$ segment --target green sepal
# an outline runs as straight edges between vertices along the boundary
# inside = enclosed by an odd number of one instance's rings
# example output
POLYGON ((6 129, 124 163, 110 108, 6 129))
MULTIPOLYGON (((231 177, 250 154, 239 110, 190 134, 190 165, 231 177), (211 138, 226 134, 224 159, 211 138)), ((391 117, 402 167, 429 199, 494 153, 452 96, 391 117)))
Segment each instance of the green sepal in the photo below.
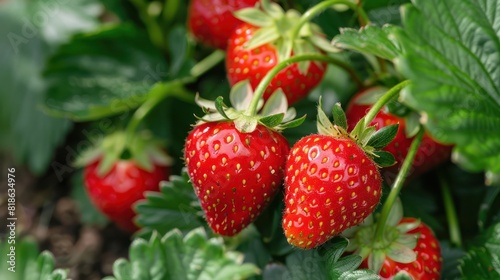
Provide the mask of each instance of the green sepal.
MULTIPOLYGON (((289 9, 285 12, 281 6, 268 0, 261 0, 258 6, 243 9, 234 13, 237 18, 258 28, 254 33, 252 37, 243 47, 247 50, 251 50, 266 44, 271 44, 276 48, 277 56, 277 63, 287 59, 294 55, 309 53, 339 52, 339 49, 331 45, 325 38, 320 26, 309 22, 303 24, 298 31, 301 15, 297 10, 289 9)), ((299 73, 306 74, 311 62, 321 66, 321 63, 316 61, 306 61, 298 63, 299 73)))
POLYGON ((391 279, 393 280, 416 280, 405 270, 401 270, 391 279))
POLYGON ((385 260, 386 255, 384 251, 380 250, 373 250, 371 254, 368 257, 368 267, 376 273, 378 274, 380 271, 382 267, 385 260))
POLYGON ((396 199, 387 219, 386 224, 393 227, 397 226, 403 217, 403 208, 402 203, 400 197, 396 198, 396 199))
POLYGON ((282 89, 278 89, 270 96, 266 102, 261 98, 257 105, 257 109, 260 113, 250 116, 247 111, 252 102, 254 95, 253 90, 248 80, 244 80, 239 82, 232 87, 229 96, 230 101, 234 108, 230 107, 224 104, 222 96, 217 97, 215 101, 205 100, 197 95, 195 100, 197 104, 206 109, 204 111, 208 113, 201 118, 197 117, 200 123, 206 122, 233 121, 237 130, 244 133, 248 133, 254 131, 259 123, 267 127, 278 131, 297 126, 303 123, 304 119, 293 120, 296 116, 296 112, 294 108, 288 108, 288 104, 287 99, 282 89))
POLYGON ((117 131, 105 137, 94 146, 85 151, 77 158, 73 164, 76 167, 84 167, 99 159, 101 160, 97 169, 98 176, 105 176, 112 168, 117 161, 122 160, 132 160, 141 168, 149 172, 153 170, 154 163, 165 166, 172 165, 172 159, 168 156, 164 150, 164 144, 160 141, 154 138, 149 132, 145 131, 134 134, 132 138, 128 137, 125 131, 117 131), (122 158, 126 154, 127 158, 122 158))
POLYGON ((280 35, 275 26, 267 26, 261 28, 256 31, 251 39, 246 43, 244 47, 245 49, 250 50, 275 41, 279 39, 280 35))
POLYGON ((410 112, 405 118, 405 134, 408 138, 416 136, 421 126, 420 121, 420 116, 421 115, 416 112, 410 112))
MULTIPOLYGON (((233 85, 230 91, 229 98, 231 104, 236 111, 241 111, 246 110, 251 102, 253 95, 253 91, 249 80, 243 80, 233 85)), ((212 103, 214 101, 207 101, 212 103)), ((262 108, 259 105, 258 108, 262 108)))
POLYGON ((338 102, 333 106, 332 111, 333 119, 336 125, 340 126, 341 127, 345 130, 347 130, 347 118, 345 113, 341 106, 340 102, 338 102))
POLYGON ((362 132, 366 127, 365 122, 365 117, 362 117, 356 124, 354 128, 352 129, 350 134, 352 138, 356 140, 359 139, 362 132))
POLYGON ((376 132, 376 127, 374 126, 369 126, 360 131, 360 133, 358 136, 357 140, 360 145, 366 149, 375 150, 374 148, 367 145, 368 142, 371 138, 376 132))
POLYGON ((288 109, 288 102, 286 96, 281 88, 278 88, 277 90, 273 92, 271 96, 269 97, 261 111, 260 114, 264 116, 268 116, 280 113, 286 114, 288 109))
POLYGON ((236 18, 248 23, 249 23, 255 26, 262 27, 269 26, 273 24, 273 20, 270 16, 261 10, 253 8, 255 7, 251 7, 249 8, 244 8, 237 11, 233 13, 236 18))
POLYGON ((264 125, 268 127, 274 127, 279 125, 282 121, 284 117, 284 113, 280 113, 276 114, 264 117, 259 119, 259 122, 264 125))
POLYGON ((237 130, 243 133, 248 133, 253 132, 256 128, 259 122, 255 117, 251 117, 244 115, 240 115, 238 118, 234 119, 235 127, 237 130))
POLYGON ((281 6, 275 3, 268 0, 261 0, 260 3, 262 7, 263 10, 274 19, 278 19, 282 17, 285 12, 284 11, 281 6))
POLYGON ((401 263, 407 264, 415 261, 417 256, 413 249, 407 247, 399 243, 395 242, 391 244, 386 252, 387 256, 388 257, 396 262, 401 263))
POLYGON ((420 224, 421 223, 420 220, 416 220, 415 222, 408 223, 404 223, 397 225, 397 229, 402 233, 405 233, 412 230, 417 228, 420 224))
POLYGON ((376 149, 381 149, 387 146, 396 136, 398 131, 399 125, 395 124, 393 125, 383 127, 375 132, 370 138, 367 143, 367 145, 372 147, 376 149))
POLYGON ((309 39, 310 42, 316 47, 328 53, 337 53, 341 51, 339 48, 337 48, 330 43, 329 41, 324 38, 320 36, 311 36, 309 39))
POLYGON ((291 128, 297 127, 301 125, 305 120, 307 115, 303 115, 303 116, 297 119, 295 119, 291 121, 281 124, 279 127, 281 130, 291 128))
POLYGON ((374 155, 373 159, 376 164, 381 167, 388 167, 393 165, 397 162, 396 161, 394 157, 390 152, 384 151, 378 150, 380 151, 374 151, 373 154, 374 155))
MULTIPOLYGON (((330 120, 323 110, 322 107, 322 98, 320 97, 318 102, 317 119, 317 130, 319 134, 324 135, 334 136, 338 136, 342 135, 342 131, 338 129, 342 127, 337 126, 333 123, 330 120)), ((346 135, 346 133, 343 134, 346 135)))
POLYGON ((227 115, 225 110, 228 108, 227 105, 225 105, 223 101, 223 97, 222 96, 218 96, 215 101, 215 105, 216 109, 224 118, 229 120, 230 119, 227 115))

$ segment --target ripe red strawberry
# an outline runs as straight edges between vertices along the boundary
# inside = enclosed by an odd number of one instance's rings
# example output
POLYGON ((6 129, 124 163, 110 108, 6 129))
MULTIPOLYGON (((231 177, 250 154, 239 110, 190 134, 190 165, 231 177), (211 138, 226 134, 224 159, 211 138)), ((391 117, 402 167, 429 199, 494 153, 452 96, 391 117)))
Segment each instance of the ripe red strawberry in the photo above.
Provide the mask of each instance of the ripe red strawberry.
POLYGON ((253 7, 260 0, 191 0, 188 13, 188 25, 191 32, 199 41, 208 46, 220 49, 226 49, 228 38, 232 33, 242 22, 242 21, 234 17, 233 12, 248 7, 253 7))
MULTIPOLYGON (((414 138, 413 136, 407 136, 407 118, 398 116, 388 111, 387 106, 378 113, 370 124, 380 128, 395 124, 399 124, 398 132, 394 140, 383 149, 393 154, 397 162, 396 165, 385 168, 382 172, 386 180, 390 183, 394 180, 408 152, 410 145, 414 138)), ((452 146, 442 144, 433 139, 429 134, 425 133, 410 170, 409 179, 414 178, 424 173, 449 160, 451 154, 452 146)), ((349 104, 346 111, 349 127, 353 128, 358 121, 364 116, 381 94, 386 91, 384 88, 376 87, 362 91, 355 95, 349 104)), ((408 117, 415 117, 415 114, 405 112, 408 117)))
POLYGON ((133 222, 135 214, 132 208, 133 204, 137 201, 144 198, 144 191, 159 191, 159 182, 167 179, 169 175, 169 169, 156 163, 151 171, 147 171, 140 167, 132 160, 120 160, 114 163, 110 171, 103 176, 98 175, 98 167, 101 162, 100 159, 84 168, 84 180, 87 192, 93 204, 110 219, 116 223, 121 228, 130 232, 134 232, 139 229, 133 222))
MULTIPOLYGON (((337 116, 336 124, 331 124, 319 105, 318 112, 318 130, 321 134, 307 136, 299 140, 292 148, 286 163, 285 192, 285 209, 282 223, 288 242, 297 247, 308 249, 321 245, 344 230, 360 223, 371 213, 380 200, 382 183, 377 164, 372 158, 377 152, 374 148, 364 144, 366 139, 363 132, 359 135, 350 135, 346 132, 345 117, 340 105, 336 105, 334 116, 337 116)), ((370 133, 370 137, 381 137, 376 134, 370 133)), ((377 160, 388 155, 381 153, 377 160)), ((389 135, 386 142, 390 140, 393 135, 389 135)), ((366 128, 372 132, 374 128, 366 128)))
MULTIPOLYGON (((402 218, 398 225, 401 226, 404 224, 417 224, 419 225, 405 233, 401 233, 401 235, 409 236, 413 235, 417 239, 416 244, 413 250, 416 255, 416 259, 414 261, 407 263, 400 263, 390 258, 389 255, 385 254, 379 274, 383 280, 389 280, 399 273, 405 273, 416 280, 425 279, 432 280, 436 280, 440 279, 440 275, 442 262, 441 253, 439 243, 432 231, 428 226, 414 218, 407 218, 402 218)), ((370 255, 361 263, 360 268, 374 268, 369 267, 369 261, 370 255)))
MULTIPOLYGON (((240 81, 248 79, 255 90, 263 77, 279 62, 277 47, 269 43, 249 50, 244 47, 259 29, 251 24, 244 23, 234 32, 230 39, 227 51, 226 66, 229 82, 232 85, 240 81)), ((298 64, 294 63, 282 70, 276 75, 268 86, 264 95, 265 100, 278 88, 282 88, 290 105, 304 98, 314 87, 320 83, 326 70, 326 63, 310 63, 306 71, 302 73, 299 69, 298 64)))
POLYGON ((208 224, 218 234, 229 236, 235 235, 254 221, 274 197, 280 188, 284 174, 284 168, 289 148, 288 141, 277 131, 300 124, 303 119, 291 120, 295 117, 294 110, 287 109, 286 98, 282 92, 276 92, 264 106, 260 114, 256 114, 247 112, 248 106, 258 105, 258 95, 252 102, 253 92, 248 82, 242 82, 233 87, 230 94, 230 98, 235 108, 229 108, 223 104, 220 97, 214 102, 197 98, 197 102, 207 113, 188 135, 185 145, 184 154, 188 174, 205 213, 208 224))
POLYGON ((262 125, 258 125, 252 133, 242 133, 236 129, 234 122, 225 121, 206 123, 196 126, 187 137, 185 148, 185 159, 189 175, 205 212, 208 223, 215 232, 222 235, 231 236, 239 232, 253 222, 274 197, 281 186, 285 161, 289 150, 288 142, 282 135, 262 125))
MULTIPOLYGON (((321 53, 334 50, 324 38, 319 27, 310 22, 302 29, 313 32, 300 32, 296 38, 291 38, 291 32, 297 25, 299 18, 298 12, 284 12, 278 4, 267 4, 262 1, 262 11, 255 8, 247 8, 235 13, 237 17, 246 22, 239 26, 229 39, 226 58, 226 69, 229 82, 233 85, 240 81, 249 79, 251 86, 255 89, 264 76, 275 66, 280 62, 292 56, 307 53, 321 53)), ((272 79, 265 92, 264 99, 268 98, 276 89, 281 88, 284 92, 290 105, 307 96, 312 89, 320 83, 326 70, 326 63, 314 62, 302 62, 292 64, 283 69, 272 79)))
POLYGON ((94 147, 84 152, 77 160, 74 165, 84 167, 84 183, 89 197, 95 207, 125 231, 134 232, 139 228, 133 222, 136 213, 132 209, 134 202, 144 198, 144 191, 159 191, 159 181, 168 179, 170 171, 170 160, 159 143, 148 134, 140 133, 129 136, 124 132, 119 131, 105 137, 94 147))

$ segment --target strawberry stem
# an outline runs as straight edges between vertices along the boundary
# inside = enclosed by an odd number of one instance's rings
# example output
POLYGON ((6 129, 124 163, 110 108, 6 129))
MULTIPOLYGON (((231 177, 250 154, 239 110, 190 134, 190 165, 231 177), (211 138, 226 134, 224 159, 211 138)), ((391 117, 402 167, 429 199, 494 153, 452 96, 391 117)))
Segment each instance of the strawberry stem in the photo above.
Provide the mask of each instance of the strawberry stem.
POLYGON ((190 72, 190 76, 180 79, 173 85, 170 82, 167 87, 162 87, 161 83, 155 85, 146 101, 135 111, 126 128, 127 138, 130 143, 139 125, 151 110, 167 96, 174 96, 182 100, 189 102, 193 102, 193 98, 191 94, 184 89, 182 85, 192 82, 222 61, 225 57, 225 52, 220 50, 216 50, 192 67, 190 72))
POLYGON ((267 87, 275 76, 282 70, 287 67, 293 63, 304 61, 323 61, 337 66, 345 70, 352 78, 358 85, 362 85, 362 81, 357 75, 354 69, 348 64, 336 58, 321 54, 303 54, 294 56, 282 61, 274 66, 262 79, 259 84, 255 89, 251 102, 245 114, 248 116, 252 116, 256 115, 259 102, 263 95, 267 87))
POLYGON ((220 50, 216 50, 202 60, 192 67, 190 73, 190 77, 188 78, 194 78, 194 79, 202 75, 215 66, 224 60, 226 54, 224 51, 220 50))
POLYGON ((402 88, 403 88, 410 84, 410 80, 406 80, 402 82, 401 82, 393 87, 388 91, 375 103, 373 105, 368 112, 365 117, 365 123, 367 127, 382 108, 393 98, 397 95, 398 95, 402 88))
POLYGON ((139 15, 143 21, 150 39, 156 47, 160 49, 165 52, 167 51, 167 45, 165 41, 166 35, 165 37, 163 33, 163 29, 155 18, 150 14, 148 10, 149 6, 148 2, 144 0, 132 0, 131 3, 135 6, 139 13, 139 15))
POLYGON ((440 188, 442 193, 445 210, 448 222, 450 235, 450 243, 458 247, 462 247, 462 242, 461 237, 460 228, 456 211, 455 212, 455 207, 448 183, 443 175, 439 175, 440 188))
POLYGON ((317 4, 306 11, 301 17, 298 23, 294 27, 290 34, 291 40, 289 41, 293 42, 298 35, 303 25, 307 23, 318 14, 322 12, 333 5, 338 4, 342 4, 347 6, 358 14, 360 24, 363 26, 369 23, 368 17, 366 13, 361 6, 351 1, 347 0, 329 0, 327 1, 323 1, 317 4))
POLYGON ((135 111, 130 120, 127 126, 126 131, 126 135, 127 143, 131 143, 137 129, 137 128, 142 121, 149 113, 149 112, 168 96, 174 96, 180 99, 188 101, 193 103, 193 98, 191 94, 184 89, 182 81, 177 82, 179 83, 173 84, 169 83, 168 87, 162 88, 158 90, 151 90, 151 94, 143 104, 135 111))
POLYGON ((397 199, 401 189, 408 174, 418 149, 421 143, 423 137, 424 131, 423 127, 421 125, 415 138, 412 142, 407 155, 397 176, 394 182, 391 190, 388 197, 383 206, 381 212, 380 216, 377 222, 375 233, 375 242, 382 242, 384 237, 384 230, 391 211, 397 199))

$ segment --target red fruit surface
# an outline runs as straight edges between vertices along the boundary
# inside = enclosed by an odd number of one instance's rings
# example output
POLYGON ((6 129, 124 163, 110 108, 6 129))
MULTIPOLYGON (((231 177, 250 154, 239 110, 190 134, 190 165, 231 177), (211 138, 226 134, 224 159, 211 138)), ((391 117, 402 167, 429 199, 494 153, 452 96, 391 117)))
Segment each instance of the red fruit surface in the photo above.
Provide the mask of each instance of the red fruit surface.
POLYGON ((243 8, 252 7, 260 0, 192 0, 189 7, 188 14, 188 26, 192 34, 201 42, 206 45, 211 47, 225 50, 227 46, 227 42, 229 37, 233 32, 242 22, 242 21, 234 17, 233 12, 234 12, 243 8))
POLYGON ((168 178, 169 174, 169 169, 164 166, 154 165, 154 169, 150 172, 138 167, 134 161, 130 160, 120 160, 115 163, 110 171, 102 177, 98 175, 97 171, 100 159, 85 167, 84 172, 84 181, 87 192, 93 204, 104 214, 121 228, 132 233, 139 228, 133 222, 135 214, 132 208, 133 204, 137 201, 144 198, 144 191, 159 191, 159 182, 168 178))
MULTIPOLYGON (((379 274, 383 280, 391 280, 400 271, 405 270, 416 280, 436 280, 440 279, 442 260, 439 243, 432 231, 428 226, 421 222, 418 227, 408 232, 410 234, 419 234, 417 245, 414 250, 417 255, 417 259, 413 262, 408 264, 398 263, 388 258, 385 259, 383 266, 379 274)), ((417 220, 413 218, 403 218, 400 223, 412 223, 417 220)), ((368 262, 366 258, 359 267, 361 268, 368 268, 368 262)))
POLYGON ((234 122, 212 122, 195 126, 188 136, 186 141, 184 155, 189 176, 206 215, 207 222, 214 232, 222 235, 231 236, 236 234, 253 222, 274 197, 281 186, 283 178, 286 159, 289 149, 288 141, 279 133, 260 125, 251 133, 242 133, 235 128, 234 122))
POLYGON ((289 243, 297 247, 309 249, 322 244, 346 229, 362 222, 374 209, 381 199, 381 179, 377 166, 354 141, 346 137, 335 137, 319 135, 310 135, 299 140, 292 148, 286 164, 285 191, 285 208, 282 226, 289 243))
MULTIPOLYGON (((254 91, 262 79, 278 62, 278 56, 276 48, 271 44, 265 44, 259 47, 249 50, 244 48, 245 44, 253 37, 258 28, 248 23, 244 23, 238 27, 230 38, 227 50, 226 63, 227 76, 231 86, 243 80, 248 79, 254 91)), ((311 61, 306 73, 300 73, 297 63, 292 64, 279 72, 272 80, 268 86, 264 94, 264 99, 267 100, 272 93, 279 88, 283 90, 290 105, 307 96, 312 89, 319 84, 323 77, 326 69, 326 63, 318 64, 311 61)))
MULTIPOLYGON (((399 124, 398 132, 394 140, 383 149, 393 154, 397 162, 394 166, 382 169, 382 173, 387 182, 391 184, 397 175, 408 152, 409 148, 414 137, 407 137, 405 133, 406 122, 404 118, 391 114, 382 109, 375 117, 370 125, 375 125, 378 129, 395 124, 399 124)), ((433 139, 429 134, 425 133, 420 146, 411 167, 408 179, 414 178, 424 173, 449 160, 453 146, 442 144, 433 139)), ((346 114, 348 121, 348 126, 351 130, 361 118, 365 116, 368 111, 371 107, 370 105, 362 105, 357 103, 359 99, 364 98, 370 94, 370 88, 355 95, 347 107, 346 114)))

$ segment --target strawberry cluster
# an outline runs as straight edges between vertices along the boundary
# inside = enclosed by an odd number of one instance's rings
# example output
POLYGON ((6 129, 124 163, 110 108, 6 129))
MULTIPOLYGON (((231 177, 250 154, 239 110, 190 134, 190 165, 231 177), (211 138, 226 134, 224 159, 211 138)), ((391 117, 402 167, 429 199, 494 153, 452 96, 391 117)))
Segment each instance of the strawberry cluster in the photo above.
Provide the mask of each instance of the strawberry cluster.
MULTIPOLYGON (((429 228, 415 219, 401 217, 382 226, 391 238, 379 240, 375 233, 376 223, 368 223, 381 200, 383 180, 390 182, 400 170, 418 128, 411 110, 406 110, 404 115, 393 114, 389 109, 395 102, 388 104, 373 118, 365 121, 365 115, 386 89, 373 87, 356 95, 348 107, 347 118, 339 103, 332 108, 333 123, 324 112, 320 100, 317 119, 317 133, 303 137, 291 147, 286 138, 280 134, 283 129, 300 125, 304 118, 293 120, 295 111, 287 106, 302 100, 322 80, 327 66, 325 62, 307 60, 290 63, 269 75, 281 62, 303 54, 323 54, 337 52, 329 43, 318 26, 303 19, 299 13, 293 10, 285 11, 277 4, 265 0, 241 3, 242 7, 217 1, 223 8, 219 14, 210 9, 211 21, 205 20, 193 11, 189 21, 192 33, 202 44, 226 50, 226 70, 229 83, 233 87, 229 97, 233 107, 226 106, 220 97, 214 102, 197 98, 197 102, 207 114, 200 118, 186 139, 184 157, 188 173, 205 214, 208 223, 215 233, 227 236, 235 235, 255 221, 278 193, 283 190, 285 207, 282 219, 282 228, 289 243, 297 248, 308 249, 318 247, 339 234, 353 240, 350 251, 364 257, 363 267, 372 269, 388 280, 397 274, 405 273, 416 279, 438 279, 441 262, 439 244, 429 228), (222 26, 231 32, 217 33, 215 37, 208 33, 222 26), (227 11, 232 9, 233 13, 228 21, 227 11)), ((449 158, 452 147, 435 142, 430 136, 426 135, 413 163, 409 179, 425 172, 449 158), (432 164, 418 164, 431 159, 432 164), (425 146, 433 146, 431 152, 425 146)), ((191 12, 205 1, 191 1, 191 12)))

